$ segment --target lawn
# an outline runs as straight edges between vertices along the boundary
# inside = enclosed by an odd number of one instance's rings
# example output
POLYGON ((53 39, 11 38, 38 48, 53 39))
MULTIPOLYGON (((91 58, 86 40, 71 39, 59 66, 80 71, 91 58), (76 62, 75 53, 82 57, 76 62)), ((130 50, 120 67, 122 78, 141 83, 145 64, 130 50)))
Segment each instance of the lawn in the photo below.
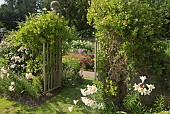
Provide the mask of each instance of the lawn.
POLYGON ((72 106, 73 104, 73 99, 77 99, 81 97, 80 88, 81 88, 85 87, 87 84, 91 84, 92 82, 92 80, 90 79, 84 79, 84 82, 80 85, 76 85, 78 86, 63 89, 63 91, 54 97, 47 101, 43 104, 36 108, 31 108, 27 106, 21 104, 17 102, 6 100, 8 99, 0 98, 0 114, 8 114, 6 113, 13 114, 68 114, 66 113, 73 114, 83 114, 85 113, 83 108, 79 106, 80 107, 76 107, 76 109, 72 112, 70 113, 68 110, 68 106, 72 106))

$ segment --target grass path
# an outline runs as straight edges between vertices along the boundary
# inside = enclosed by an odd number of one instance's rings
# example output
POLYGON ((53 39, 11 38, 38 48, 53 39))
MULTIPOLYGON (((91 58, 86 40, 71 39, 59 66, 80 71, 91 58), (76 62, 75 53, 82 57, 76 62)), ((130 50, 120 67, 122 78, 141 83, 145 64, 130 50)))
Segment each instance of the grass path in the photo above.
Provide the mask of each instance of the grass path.
POLYGON ((85 87, 87 84, 91 84, 92 82, 92 80, 90 79, 85 79, 83 84, 70 88, 65 88, 61 93, 49 100, 45 103, 36 108, 31 108, 29 107, 16 102, 10 101, 3 98, 0 98, 0 114, 69 114, 85 114, 85 113, 82 107, 76 107, 76 111, 71 112, 73 113, 68 112, 68 106, 72 106, 73 104, 73 99, 77 99, 81 97, 80 88, 81 88, 85 87))

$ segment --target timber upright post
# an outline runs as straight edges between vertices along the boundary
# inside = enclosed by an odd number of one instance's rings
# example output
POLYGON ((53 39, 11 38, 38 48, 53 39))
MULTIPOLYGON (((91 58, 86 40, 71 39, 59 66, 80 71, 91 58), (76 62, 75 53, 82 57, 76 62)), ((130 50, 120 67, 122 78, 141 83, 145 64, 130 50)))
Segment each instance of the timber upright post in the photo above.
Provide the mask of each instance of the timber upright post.
MULTIPOLYGON (((59 36, 59 38, 56 38, 54 46, 56 47, 56 50, 54 50, 56 54, 56 55, 53 56, 58 56, 56 60, 56 64, 55 67, 56 65, 57 75, 56 73, 57 77, 56 75, 54 79, 54 84, 55 88, 60 87, 61 87, 62 72, 62 40, 59 36)), ((50 7, 54 10, 52 11, 54 15, 59 15, 59 17, 61 12, 60 11, 60 4, 56 1, 52 1, 50 6, 52 6, 50 7)))
MULTIPOLYGON (((44 93, 51 91, 58 88, 59 87, 61 87, 62 70, 62 39, 57 37, 55 38, 53 42, 51 45, 49 41, 45 41, 43 44, 43 67, 44 83, 44 93)), ((58 2, 56 1, 52 1, 50 5, 53 11, 51 12, 55 15, 57 15, 58 14, 60 10, 59 9, 60 7, 58 2)), ((54 34, 54 36, 57 36, 57 35, 54 34)), ((58 19, 60 19, 59 17, 58 19)))

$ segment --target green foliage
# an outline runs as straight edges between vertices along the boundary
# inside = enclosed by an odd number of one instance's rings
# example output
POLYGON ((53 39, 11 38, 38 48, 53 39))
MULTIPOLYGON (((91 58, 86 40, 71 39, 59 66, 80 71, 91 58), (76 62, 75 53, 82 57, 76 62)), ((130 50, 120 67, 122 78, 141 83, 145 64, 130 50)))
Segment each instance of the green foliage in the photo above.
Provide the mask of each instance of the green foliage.
POLYGON ((2 4, 0 8, 0 16, 1 14, 0 21, 2 21, 3 22, 5 27, 9 30, 16 29, 17 25, 17 22, 20 21, 25 21, 25 15, 28 15, 30 13, 35 13, 37 9, 37 0, 24 0, 26 1, 20 0, 14 1, 9 0, 5 0, 6 2, 6 4, 2 4))
POLYGON ((165 111, 165 101, 163 100, 165 100, 163 96, 161 95, 159 95, 159 97, 158 95, 154 104, 154 111, 156 112, 160 112, 165 111))
POLYGON ((98 52, 97 59, 99 78, 106 85, 105 81, 107 78, 113 82, 113 86, 117 86, 118 95, 117 100, 122 100, 126 94, 127 90, 127 85, 129 81, 135 74, 144 75, 148 75, 155 79, 162 78, 164 68, 165 58, 165 51, 168 45, 164 42, 165 26, 169 23, 168 16, 169 10, 167 10, 167 5, 163 4, 158 4, 160 5, 155 4, 151 5, 149 1, 131 0, 93 0, 90 2, 89 0, 90 6, 87 16, 90 25, 91 23, 97 31, 96 36, 98 39, 100 46, 98 52))
POLYGON ((64 60, 63 61, 63 66, 62 81, 62 86, 64 87, 68 87, 73 86, 82 82, 83 78, 82 80, 82 75, 81 77, 79 72, 80 70, 80 62, 77 60, 73 58, 69 59, 68 58, 64 60))
POLYGON ((132 92, 128 94, 127 95, 123 101, 123 103, 125 107, 127 110, 128 111, 130 111, 130 113, 137 114, 148 114, 149 113, 150 114, 152 110, 147 110, 149 109, 145 106, 141 104, 140 97, 139 93, 135 92, 132 92))
POLYGON ((92 70, 93 72, 94 68, 94 55, 92 54, 84 54, 84 58, 81 59, 80 64, 81 68, 85 69, 86 70, 92 70))
MULTIPOLYGON (((74 26, 78 32, 79 34, 79 36, 83 37, 81 38, 89 39, 94 37, 92 33, 94 32, 94 28, 88 24, 87 23, 87 16, 86 18, 87 14, 88 10, 87 10, 89 6, 88 4, 88 0, 63 0, 65 1, 61 0, 56 0, 59 2, 60 6, 60 11, 63 16, 68 20, 68 25, 70 26, 74 26)), ((41 5, 41 9, 45 7, 48 9, 50 9, 50 3, 54 0, 44 0, 46 1, 42 1, 40 7, 41 5)))
POLYGON ((78 40, 74 40, 73 42, 72 40, 71 49, 70 50, 74 52, 80 52, 78 51, 83 50, 83 53, 94 53, 94 46, 93 42, 87 41, 78 40))
MULTIPOLYGON (((30 15, 27 19, 25 23, 21 23, 18 27, 18 31, 12 32, 7 36, 7 38, 2 41, 0 47, 1 48, 0 53, 0 59, 3 61, 0 61, 0 65, 1 70, 0 73, 1 81, 1 85, 3 85, 0 91, 6 93, 10 95, 26 95, 30 96, 37 97, 41 94, 42 90, 43 78, 42 79, 43 58, 42 54, 43 50, 43 44, 46 40, 49 44, 53 44, 56 38, 61 39, 62 39, 61 43, 63 43, 62 48, 63 46, 63 53, 66 51, 69 44, 65 42, 70 42, 74 37, 75 39, 74 30, 67 26, 67 21, 62 17, 58 15, 54 15, 51 13, 47 13, 49 14, 34 15, 30 15), (16 86, 10 86, 10 82, 14 82, 16 86)), ((79 71, 78 67, 76 67, 74 73, 79 71)), ((51 45, 50 49, 56 49, 56 47, 52 46, 51 45)))

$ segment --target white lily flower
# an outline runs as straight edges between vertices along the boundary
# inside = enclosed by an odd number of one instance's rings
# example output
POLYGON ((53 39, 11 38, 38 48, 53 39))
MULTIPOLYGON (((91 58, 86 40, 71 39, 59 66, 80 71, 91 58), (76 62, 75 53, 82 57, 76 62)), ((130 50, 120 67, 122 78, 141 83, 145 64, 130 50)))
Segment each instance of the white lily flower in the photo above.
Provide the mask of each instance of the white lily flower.
POLYGON ((11 82, 11 86, 14 86, 15 84, 15 82, 11 82))
POLYGON ((134 90, 138 90, 140 88, 140 84, 136 84, 136 82, 133 87, 134 87, 134 90))
POLYGON ((146 90, 146 88, 139 88, 138 91, 142 94, 140 95, 144 95, 144 94, 146 90))
POLYGON ((73 106, 69 106, 71 107, 68 107, 69 112, 72 112, 73 110, 73 106))
POLYGON ((146 85, 149 89, 151 92, 154 88, 155 90, 155 88, 154 84, 146 84, 146 85))
POLYGON ((140 76, 140 78, 142 82, 143 84, 146 79, 147 79, 146 76, 140 76))
POLYGON ((85 93, 86 89, 80 89, 81 92, 83 96, 84 96, 88 95, 85 93))
POLYGON ((76 105, 79 100, 73 100, 73 103, 76 105))
POLYGON ((148 89, 146 89, 144 93, 144 95, 150 95, 151 91, 148 89))
POLYGON ((32 73, 26 73, 26 79, 32 79, 33 77, 32 73))
POLYGON ((13 86, 9 86, 8 90, 9 88, 9 91, 14 91, 15 89, 15 87, 13 86))

